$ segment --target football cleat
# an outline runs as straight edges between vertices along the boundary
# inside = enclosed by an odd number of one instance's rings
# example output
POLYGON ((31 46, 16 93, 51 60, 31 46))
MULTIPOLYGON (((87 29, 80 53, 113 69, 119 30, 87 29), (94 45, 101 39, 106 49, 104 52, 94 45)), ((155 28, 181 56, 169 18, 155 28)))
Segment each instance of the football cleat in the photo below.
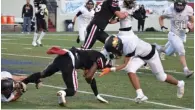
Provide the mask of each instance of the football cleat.
POLYGON ((58 104, 61 106, 65 106, 66 105, 66 101, 65 96, 66 96, 66 92, 62 90, 61 90, 57 92, 58 100, 58 104))
POLYGON ((80 43, 80 40, 78 35, 76 42, 79 43, 80 43))
POLYGON ((186 77, 187 78, 191 77, 193 74, 194 73, 189 70, 184 70, 184 73, 186 77))
POLYGON ((136 103, 140 103, 144 102, 148 100, 148 98, 149 97, 145 96, 140 97, 138 96, 134 99, 136 103))
POLYGON ((35 48, 37 45, 37 43, 36 42, 32 42, 32 44, 35 48))
POLYGON ((102 102, 103 103, 108 103, 108 101, 103 98, 98 94, 96 97, 98 101, 102 102))
POLYGON ((184 90, 185 82, 183 81, 181 81, 181 83, 180 87, 177 88, 177 96, 178 98, 182 98, 184 94, 184 92, 185 88, 184 90))

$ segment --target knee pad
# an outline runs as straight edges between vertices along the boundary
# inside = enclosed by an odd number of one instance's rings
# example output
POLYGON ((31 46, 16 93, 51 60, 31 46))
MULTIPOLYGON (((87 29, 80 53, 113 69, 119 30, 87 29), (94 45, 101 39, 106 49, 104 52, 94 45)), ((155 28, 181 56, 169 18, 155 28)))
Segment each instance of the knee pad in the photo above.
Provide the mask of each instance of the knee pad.
POLYGON ((163 73, 158 73, 160 74, 156 75, 156 78, 160 81, 164 82, 167 78, 167 74, 163 73))

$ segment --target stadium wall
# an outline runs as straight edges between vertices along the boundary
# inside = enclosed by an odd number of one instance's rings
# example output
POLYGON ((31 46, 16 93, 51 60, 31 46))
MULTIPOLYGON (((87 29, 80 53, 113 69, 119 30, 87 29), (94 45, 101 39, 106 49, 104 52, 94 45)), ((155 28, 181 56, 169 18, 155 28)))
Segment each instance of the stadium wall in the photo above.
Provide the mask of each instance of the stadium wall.
MULTIPOLYGON (((6 15, 7 16, 8 15, 17 17, 17 18, 22 16, 22 10, 23 6, 26 2, 26 0, 1 0, 1 15, 6 15)), ((33 0, 30 1, 30 2, 33 7, 33 0)))

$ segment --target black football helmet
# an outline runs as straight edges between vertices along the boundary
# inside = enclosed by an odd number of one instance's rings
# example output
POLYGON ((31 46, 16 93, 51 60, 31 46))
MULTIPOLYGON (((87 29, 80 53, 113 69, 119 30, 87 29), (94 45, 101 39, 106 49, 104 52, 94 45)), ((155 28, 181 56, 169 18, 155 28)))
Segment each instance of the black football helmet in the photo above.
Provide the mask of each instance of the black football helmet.
POLYGON ((117 55, 118 56, 122 56, 123 50, 123 45, 122 40, 115 35, 112 35, 106 39, 105 44, 104 46, 107 52, 110 52, 117 55))
POLYGON ((7 79, 2 79, 1 82, 1 94, 2 94, 7 98, 9 98, 11 94, 14 90, 15 81, 14 80, 10 78, 5 78, 7 79))
POLYGON ((174 9, 178 12, 182 12, 184 10, 187 3, 187 1, 185 0, 174 0, 174 9))

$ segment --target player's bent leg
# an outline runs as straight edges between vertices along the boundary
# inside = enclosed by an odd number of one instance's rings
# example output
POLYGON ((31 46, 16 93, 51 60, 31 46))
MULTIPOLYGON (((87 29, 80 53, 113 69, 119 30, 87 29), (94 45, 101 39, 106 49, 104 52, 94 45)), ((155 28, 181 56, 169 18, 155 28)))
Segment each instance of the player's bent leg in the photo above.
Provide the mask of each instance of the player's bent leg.
POLYGON ((135 89, 136 91, 137 97, 135 98, 135 102, 138 103, 144 102, 144 101, 148 100, 147 96, 145 96, 140 86, 139 78, 137 77, 136 72, 139 68, 145 64, 145 62, 139 58, 137 57, 132 57, 125 68, 123 69, 128 72, 128 75, 131 83, 135 89))
POLYGON ((150 66, 152 70, 153 74, 155 74, 156 78, 161 81, 169 83, 177 86, 178 87, 178 91, 177 94, 178 98, 181 98, 183 96, 184 92, 184 85, 185 85, 183 81, 179 81, 172 76, 168 74, 165 74, 163 67, 161 62, 157 51, 156 51, 154 55, 151 59, 146 61, 150 66))
POLYGON ((105 41, 109 36, 105 31, 101 30, 100 30, 99 34, 100 33, 97 38, 100 42, 105 43, 105 41))
POLYGON ((43 46, 42 42, 41 42, 43 38, 45 35, 45 33, 47 29, 46 25, 46 21, 43 19, 41 19, 40 22, 43 30, 42 31, 38 40, 37 39, 37 43, 41 46, 43 46))
POLYGON ((98 27, 94 24, 90 25, 87 27, 87 34, 85 38, 84 45, 83 43, 82 48, 86 49, 90 49, 94 44, 96 42, 96 38, 99 32, 99 31, 98 27))

